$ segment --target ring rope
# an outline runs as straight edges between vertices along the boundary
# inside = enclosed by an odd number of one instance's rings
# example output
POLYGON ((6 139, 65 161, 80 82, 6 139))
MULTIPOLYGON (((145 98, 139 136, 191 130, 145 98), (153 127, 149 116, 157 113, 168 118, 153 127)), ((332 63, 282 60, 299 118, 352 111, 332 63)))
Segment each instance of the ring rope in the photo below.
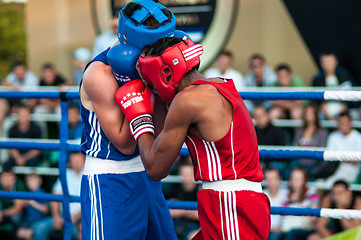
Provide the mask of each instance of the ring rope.
POLYGON ((254 100, 324 100, 347 101, 361 101, 361 91, 315 91, 293 92, 262 92, 264 91, 258 92, 245 92, 241 91, 239 93, 243 99, 254 100))
MULTIPOLYGON (((324 217, 338 219, 356 219, 361 220, 361 210, 336 209, 320 208, 303 208, 281 207, 271 207, 271 214, 278 215, 284 215, 307 216, 324 217)), ((0 191, 0 198, 23 199, 28 199, 49 201, 53 201, 60 202, 64 200, 64 195, 51 194, 47 193, 14 192, 4 191, 0 191)), ((190 201, 173 201, 167 200, 168 208, 172 209, 197 210, 198 202, 190 201)), ((69 196, 70 202, 80 202, 80 196, 69 196)))
MULTIPOLYGON (((240 96, 244 99, 253 100, 325 100, 348 101, 361 101, 361 91, 329 91, 299 91, 294 92, 290 91, 286 92, 270 92, 272 91, 245 92, 243 91, 239 92, 240 96)), ((79 92, 61 92, 53 91, 55 92, 32 91, 28 92, 22 91, 4 91, 0 93, 0 98, 12 98, 10 99, 19 98, 60 98, 61 93, 64 93, 67 99, 79 99, 79 92)))
MULTIPOLYGON (((260 158, 277 159, 309 159, 331 161, 361 161, 361 152, 351 151, 340 151, 318 150, 300 150, 298 149, 292 150, 284 148, 276 149, 272 149, 268 147, 260 147, 259 152, 260 158)), ((10 148, 27 149, 33 149, 50 151, 59 150, 61 145, 58 141, 45 142, 44 140, 40 140, 34 139, 30 141, 10 140, 12 141, 0 139, 0 148, 5 148, 12 149, 10 148)), ((78 144, 66 143, 66 149, 69 151, 80 151, 80 147, 78 144)), ((180 152, 181 156, 185 157, 189 156, 188 148, 183 147, 180 152)))

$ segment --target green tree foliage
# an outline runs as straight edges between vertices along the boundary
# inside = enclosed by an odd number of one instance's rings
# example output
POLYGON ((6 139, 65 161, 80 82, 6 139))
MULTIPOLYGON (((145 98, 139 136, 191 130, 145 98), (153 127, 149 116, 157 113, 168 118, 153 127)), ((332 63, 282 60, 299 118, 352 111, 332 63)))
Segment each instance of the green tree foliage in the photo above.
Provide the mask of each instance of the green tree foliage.
POLYGON ((25 4, 17 4, 13 3, 5 4, 0 0, 0 75, 3 80, 7 74, 11 71, 11 65, 17 60, 21 60, 26 61, 26 41, 24 21, 25 21, 24 12, 25 4))

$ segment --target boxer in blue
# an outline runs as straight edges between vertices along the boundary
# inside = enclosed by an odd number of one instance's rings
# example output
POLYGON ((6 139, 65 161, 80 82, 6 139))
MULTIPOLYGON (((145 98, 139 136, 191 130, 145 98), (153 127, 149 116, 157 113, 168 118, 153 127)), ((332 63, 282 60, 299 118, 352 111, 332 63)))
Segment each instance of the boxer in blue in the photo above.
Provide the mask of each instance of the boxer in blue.
POLYGON ((91 239, 147 239, 168 240, 177 239, 171 217, 162 192, 161 183, 153 181, 147 176, 140 158, 136 142, 130 133, 127 121, 114 100, 115 93, 119 87, 128 81, 139 77, 135 68, 135 64, 143 48, 150 45, 160 38, 174 35, 176 21, 174 15, 166 8, 156 1, 149 0, 131 1, 120 11, 118 29, 118 42, 110 49, 106 50, 97 56, 87 65, 82 82, 80 85, 81 115, 83 122, 83 133, 81 143, 81 151, 86 157, 81 189, 81 207, 82 239, 86 240, 91 239))

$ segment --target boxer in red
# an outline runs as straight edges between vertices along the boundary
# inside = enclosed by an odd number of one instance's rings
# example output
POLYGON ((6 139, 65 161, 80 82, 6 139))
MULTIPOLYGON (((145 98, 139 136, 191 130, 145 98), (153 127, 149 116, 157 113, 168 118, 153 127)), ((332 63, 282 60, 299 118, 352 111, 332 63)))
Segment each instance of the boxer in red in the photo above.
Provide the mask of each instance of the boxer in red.
POLYGON ((268 198, 262 191, 261 183, 263 176, 259 161, 258 146, 254 127, 250 116, 231 79, 207 79, 197 72, 203 50, 201 46, 186 38, 162 38, 156 42, 139 57, 139 71, 145 81, 156 88, 162 98, 170 104, 164 127, 159 136, 154 141, 152 120, 153 108, 153 100, 152 91, 140 80, 132 81, 120 87, 116 94, 116 101, 124 113, 130 124, 131 132, 137 140, 142 160, 148 175, 156 181, 166 177, 185 141, 193 161, 195 180, 202 181, 203 187, 198 193, 198 211, 201 230, 193 239, 267 239, 270 228, 270 206, 268 198))

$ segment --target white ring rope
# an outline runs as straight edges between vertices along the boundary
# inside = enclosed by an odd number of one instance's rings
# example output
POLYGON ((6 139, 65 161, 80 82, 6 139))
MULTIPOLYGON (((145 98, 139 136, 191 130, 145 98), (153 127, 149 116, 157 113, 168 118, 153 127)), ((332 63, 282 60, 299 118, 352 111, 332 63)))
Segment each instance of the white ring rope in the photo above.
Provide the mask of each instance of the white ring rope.
POLYGON ((332 209, 322 208, 320 213, 320 217, 332 218, 337 219, 354 219, 361 220, 361 210, 357 210, 341 209, 332 209))
POLYGON ((323 157, 325 161, 361 161, 361 152, 357 152, 351 151, 350 152, 344 151, 324 151, 323 157))
POLYGON ((361 91, 325 91, 324 94, 324 100, 329 100, 346 101, 361 101, 361 91))

